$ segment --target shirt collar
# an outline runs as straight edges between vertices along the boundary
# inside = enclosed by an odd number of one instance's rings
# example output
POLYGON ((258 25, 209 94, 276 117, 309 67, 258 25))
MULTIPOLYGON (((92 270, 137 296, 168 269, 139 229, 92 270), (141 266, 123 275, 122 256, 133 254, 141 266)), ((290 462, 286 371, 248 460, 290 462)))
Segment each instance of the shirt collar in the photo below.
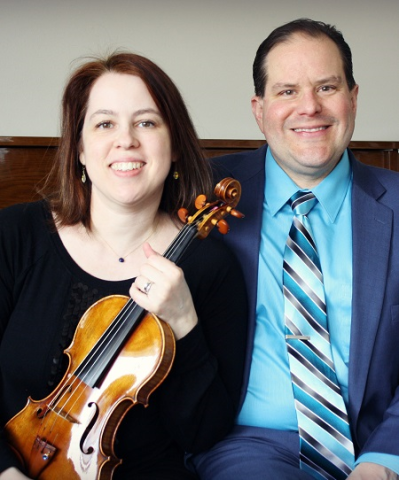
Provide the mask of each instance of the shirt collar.
MULTIPOLYGON (((347 149, 345 151, 340 161, 330 174, 319 183, 312 191, 327 214, 333 223, 341 207, 351 182, 351 168, 347 149)), ((298 187, 276 162, 269 147, 266 154, 266 173, 265 198, 271 213, 273 216, 286 204, 288 200, 298 189, 298 187)))

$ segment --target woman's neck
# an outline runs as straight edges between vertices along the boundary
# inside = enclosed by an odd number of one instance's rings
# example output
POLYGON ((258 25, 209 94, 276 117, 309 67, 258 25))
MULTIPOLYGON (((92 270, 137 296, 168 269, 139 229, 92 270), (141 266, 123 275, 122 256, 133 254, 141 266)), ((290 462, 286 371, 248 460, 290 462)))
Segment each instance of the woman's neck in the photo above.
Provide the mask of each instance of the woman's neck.
POLYGON ((95 240, 102 242, 118 259, 119 263, 125 263, 128 258, 132 255, 145 243, 155 240, 162 217, 161 213, 157 213, 154 218, 146 218, 140 222, 138 218, 124 218, 124 224, 114 224, 113 228, 109 228, 110 223, 104 223, 103 218, 99 224, 92 222, 91 230, 86 233, 95 240))

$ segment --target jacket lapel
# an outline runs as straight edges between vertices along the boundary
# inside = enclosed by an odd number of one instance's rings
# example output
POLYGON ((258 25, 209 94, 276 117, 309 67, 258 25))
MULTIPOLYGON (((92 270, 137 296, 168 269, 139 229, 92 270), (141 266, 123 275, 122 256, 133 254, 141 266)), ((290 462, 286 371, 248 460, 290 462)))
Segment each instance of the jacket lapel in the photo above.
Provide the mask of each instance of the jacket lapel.
POLYGON ((265 177, 265 166, 266 146, 252 152, 220 157, 221 164, 218 159, 212 163, 217 170, 219 179, 227 176, 231 176, 240 182, 242 190, 241 197, 236 209, 246 216, 242 219, 229 218, 230 232, 224 237, 224 241, 231 246, 240 263, 247 286, 249 309, 247 359, 244 374, 244 381, 241 402, 244 400, 251 363, 255 330, 259 253, 264 195, 265 177))
POLYGON ((218 164, 218 158, 214 164, 218 171, 218 177, 231 176, 240 182, 242 190, 241 197, 236 209, 244 214, 245 218, 238 220, 229 216, 230 231, 224 238, 225 242, 233 246, 236 255, 240 261, 248 288, 251 318, 255 318, 257 283, 257 277, 260 241, 260 233, 262 218, 265 178, 265 164, 266 146, 255 151, 221 158, 222 162, 218 164))

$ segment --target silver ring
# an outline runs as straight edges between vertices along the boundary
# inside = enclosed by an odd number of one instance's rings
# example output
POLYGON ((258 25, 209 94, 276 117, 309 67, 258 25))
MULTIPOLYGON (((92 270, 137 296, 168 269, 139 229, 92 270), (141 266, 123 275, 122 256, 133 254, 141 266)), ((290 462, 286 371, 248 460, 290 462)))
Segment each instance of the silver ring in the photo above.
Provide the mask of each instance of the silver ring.
POLYGON ((143 288, 143 292, 146 294, 148 294, 152 286, 152 283, 151 282, 147 282, 144 286, 143 288))

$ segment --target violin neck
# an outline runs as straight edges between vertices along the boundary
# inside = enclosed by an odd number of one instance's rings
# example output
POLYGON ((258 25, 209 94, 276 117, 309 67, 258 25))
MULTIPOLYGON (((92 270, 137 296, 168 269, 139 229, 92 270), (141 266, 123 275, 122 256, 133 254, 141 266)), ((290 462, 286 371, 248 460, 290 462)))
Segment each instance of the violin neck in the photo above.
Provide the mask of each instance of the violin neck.
POLYGON ((175 263, 177 263, 181 257, 193 240, 198 234, 197 226, 190 224, 186 224, 180 231, 179 233, 164 253, 163 256, 168 259, 175 263))

